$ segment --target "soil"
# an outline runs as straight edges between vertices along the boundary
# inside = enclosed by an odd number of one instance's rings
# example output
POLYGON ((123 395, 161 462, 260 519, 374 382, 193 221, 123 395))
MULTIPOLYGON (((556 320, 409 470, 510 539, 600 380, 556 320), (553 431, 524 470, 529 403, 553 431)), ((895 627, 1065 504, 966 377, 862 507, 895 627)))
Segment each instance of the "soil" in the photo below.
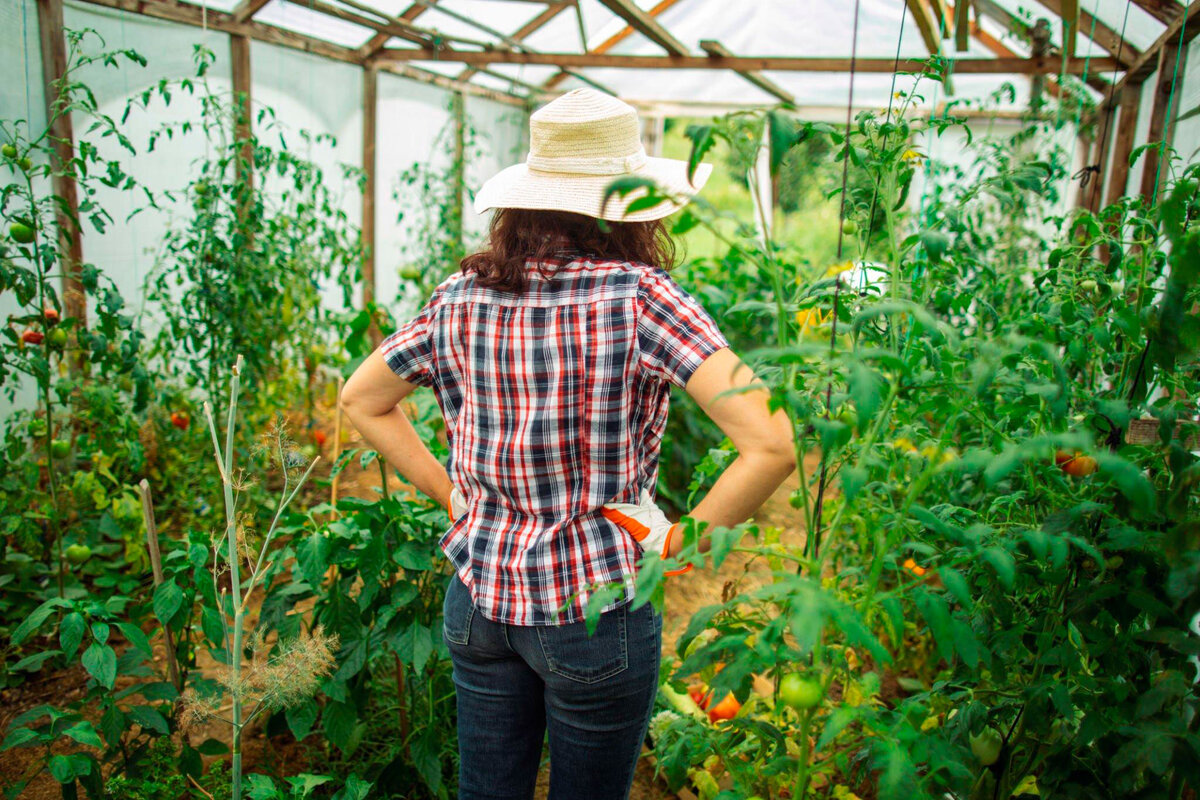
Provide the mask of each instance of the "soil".
MULTIPOLYGON (((674 658, 676 642, 697 609, 720 601, 728 583, 741 577, 741 592, 769 582, 770 570, 763 560, 752 561, 746 554, 732 552, 717 571, 699 569, 666 579, 662 658, 674 658)), ((64 704, 83 696, 88 676, 79 666, 65 670, 35 675, 24 685, 0 692, 0 730, 4 730, 15 716, 41 703, 64 704)), ((306 747, 286 736, 268 738, 260 731, 250 731, 244 738, 244 762, 248 772, 260 767, 278 774, 295 774, 306 769, 306 747)), ((789 496, 799 485, 799 473, 793 473, 751 518, 763 529, 770 525, 779 528, 782 542, 797 547, 804 543, 804 533, 799 513, 789 506, 789 496)), ((334 422, 331 408, 318 408, 313 430, 297 417, 293 419, 295 439, 312 442, 316 429, 325 432, 322 456, 327 462, 317 470, 326 477, 319 494, 312 493, 311 502, 329 498, 328 473, 334 458, 334 422)), ((380 472, 374 464, 363 470, 354 458, 339 478, 337 495, 374 499, 380 495, 380 472)), ((655 771, 649 749, 645 751, 637 767, 630 800, 657 800, 675 797, 655 771)), ((0 753, 0 786, 6 788, 22 778, 40 752, 35 749, 17 748, 0 753)), ((20 797, 24 800, 57 800, 62 797, 60 786, 44 771, 32 780, 20 797)), ((214 725, 209 729, 194 732, 191 737, 194 745, 211 736, 228 741, 228 726, 214 725)), ((549 777, 548 754, 544 754, 535 797, 539 800, 546 798, 549 777)), ((353 427, 343 420, 343 448, 364 446, 353 427)), ((166 674, 162 642, 157 642, 155 662, 160 672, 166 674)), ((392 475, 389 480, 388 491, 414 491, 392 475)), ((215 663, 202 660, 197 669, 209 675, 215 671, 215 663)), ((816 465, 814 453, 805 470, 811 476, 816 465)))

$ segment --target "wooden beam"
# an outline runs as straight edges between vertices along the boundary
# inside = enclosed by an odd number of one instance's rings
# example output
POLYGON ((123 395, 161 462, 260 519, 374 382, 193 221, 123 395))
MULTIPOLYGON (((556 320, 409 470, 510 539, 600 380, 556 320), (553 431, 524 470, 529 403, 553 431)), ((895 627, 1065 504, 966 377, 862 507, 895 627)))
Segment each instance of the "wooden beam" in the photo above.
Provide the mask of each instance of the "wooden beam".
MULTIPOLYGON (((517 43, 521 42, 527 37, 545 25, 565 9, 571 6, 563 3, 548 6, 540 13, 512 34, 510 40, 517 43)), ((470 80, 477 72, 482 71, 474 68, 467 68, 458 75, 457 79, 461 81, 470 80)))
POLYGON ((241 0, 231 13, 231 15, 234 21, 240 23, 248 20, 271 0, 241 0))
POLYGON ((464 239, 464 201, 466 190, 466 154, 465 150, 466 138, 466 118, 464 98, 462 92, 453 92, 451 108, 454 136, 452 158, 452 190, 453 194, 449 224, 451 228, 450 234, 458 252, 462 250, 464 239))
MULTIPOLYGON (((1091 39, 1106 52, 1116 57, 1123 64, 1132 64, 1141 54, 1128 40, 1123 40, 1118 32, 1094 16, 1084 8, 1080 8, 1077 0, 1073 0, 1077 9, 1079 25, 1079 33, 1091 39)), ((1072 0, 1039 0, 1042 4, 1055 13, 1062 16, 1070 11, 1069 6, 1072 0)))
MULTIPOLYGON (((376 182, 377 160, 376 156, 378 89, 378 70, 368 66, 363 68, 363 92, 362 163, 365 178, 362 193, 361 218, 361 233, 363 245, 362 276, 362 306, 365 310, 374 302, 376 291, 375 265, 376 241, 376 182)), ((373 337, 377 327, 372 323, 371 328, 373 337)))
MULTIPOLYGON (((627 25, 608 38, 595 48, 591 48, 588 52, 603 54, 608 52, 634 33, 636 29, 631 25, 627 25)), ((668 8, 676 4, 680 0, 661 0, 646 12, 652 18, 656 17, 668 8)), ((542 85, 547 89, 555 89, 570 73, 561 70, 542 85)))
POLYGON ((1105 205, 1110 205, 1126 194, 1130 165, 1129 161, 1133 148, 1141 92, 1139 86, 1126 86, 1121 89, 1119 115, 1116 120, 1116 139, 1113 145, 1111 171, 1105 205))
MULTIPOLYGON (((37 8, 46 114, 49 121, 53 147, 50 163, 53 193, 62 199, 55 207, 58 250, 61 261, 61 290, 64 315, 78 320, 73 339, 87 327, 87 302, 82 281, 82 230, 78 222, 78 196, 72 163, 74 159, 74 143, 71 116, 59 96, 59 84, 67 70, 66 47, 63 30, 63 13, 62 0, 37 0, 37 8)), ((76 356, 69 361, 72 372, 79 375, 88 373, 88 363, 83 350, 75 347, 76 356)))
POLYGON ((929 0, 929 2, 934 19, 935 29, 940 31, 940 38, 949 40, 952 28, 952 21, 954 14, 947 0, 929 0))
MULTIPOLYGON (((1113 96, 1117 97, 1126 85, 1141 85, 1157 67, 1161 50, 1171 42, 1186 47, 1200 32, 1200 0, 1193 0, 1184 13, 1171 23, 1155 42, 1140 55, 1115 85, 1113 96)), ((1111 102, 1107 97, 1095 109, 1090 119, 1095 120, 1111 102)))
MULTIPOLYGON (((548 53, 516 52, 504 50, 472 51, 442 48, 437 50, 415 49, 384 49, 374 58, 380 63, 415 61, 449 61, 470 64, 505 63, 551 65, 570 68, 603 67, 645 69, 706 69, 798 71, 803 72, 850 72, 850 58, 767 56, 654 56, 581 53, 548 53)), ((1091 71, 1112 71, 1118 67, 1114 58, 1092 58, 1088 64, 1084 59, 1074 59, 1063 63, 1059 58, 1047 56, 1042 58, 963 59, 956 62, 955 72, 959 74, 1020 74, 1033 75, 1053 73, 1082 74, 1086 68, 1091 71)), ((864 73, 891 73, 895 68, 904 71, 920 71, 925 63, 923 59, 900 59, 899 64, 889 58, 857 58, 855 70, 864 73)))
POLYGON ((1059 7, 1054 11, 1060 16, 1062 24, 1062 51, 1069 58, 1074 58, 1076 54, 1077 35, 1079 31, 1080 15, 1079 0, 1060 0, 1055 4, 1059 7))
POLYGON ((1183 12, 1183 6, 1176 0, 1133 0, 1134 4, 1141 8, 1163 24, 1170 25, 1177 21, 1183 12))
MULTIPOLYGON (((970 31, 976 40, 995 55, 1002 57, 1021 57, 1016 52, 1007 47, 1004 43, 997 39, 979 25, 977 19, 971 23, 970 31)), ((1056 84, 1048 84, 1047 89, 1048 93, 1057 98, 1060 94, 1060 87, 1056 84)))
POLYGON ((380 71, 387 72, 396 76, 418 81, 451 91, 459 91, 478 97, 524 109, 529 105, 529 98, 467 82, 460 82, 451 77, 406 63, 389 64, 372 62, 370 65, 376 66, 380 71))
POLYGON ((969 14, 970 10, 970 5, 969 0, 961 0, 954 11, 956 52, 967 52, 969 48, 970 18, 969 14))
POLYGON ((1160 52, 1150 123, 1146 140, 1148 144, 1163 143, 1159 151, 1147 151, 1144 163, 1141 185, 1141 194, 1149 203, 1157 198, 1161 185, 1163 166, 1170 163, 1166 152, 1173 144, 1174 116, 1178 114, 1178 104, 1172 105, 1177 63, 1179 77, 1183 76, 1186 70, 1187 48, 1180 48, 1177 43, 1168 43, 1160 52))
POLYGON ((940 27, 933 12, 924 0, 905 0, 908 9, 917 25, 920 34, 931 56, 940 55, 941 48, 940 39, 940 27))
MULTIPOLYGON (((366 43, 358 49, 360 56, 365 59, 382 49, 391 36, 384 33, 377 33, 366 43)), ((410 23, 427 10, 428 6, 424 4, 412 3, 406 10, 396 17, 390 20, 395 23, 406 22, 410 23)), ((437 0, 430 0, 435 4, 437 0)))
MULTIPOLYGON (((795 99, 793 95, 759 72, 741 70, 736 73, 756 87, 790 105, 795 105, 795 99)), ((702 50, 712 56, 729 57, 733 55, 725 47, 715 40, 703 40, 699 43, 702 50)))
MULTIPOLYGON (((258 22, 234 23, 231 14, 211 10, 207 11, 207 28, 227 33, 244 35, 252 39, 346 63, 361 65, 362 61, 356 50, 258 22)), ((202 7, 174 0, 80 0, 85 3, 197 27, 204 26, 202 7)), ((526 107, 526 99, 517 95, 462 82, 412 65, 399 64, 379 65, 381 70, 395 75, 452 90, 460 90, 475 96, 522 108, 526 107)))
POLYGON ((650 14, 639 7, 631 0, 599 0, 603 5, 625 21, 639 33, 645 36, 673 56, 686 56, 688 51, 685 45, 676 39, 650 14))
POLYGON ((401 38, 425 47, 432 46, 431 38, 413 30, 409 23, 402 21, 386 21, 386 17, 380 13, 378 20, 319 0, 284 0, 295 5, 373 30, 387 39, 393 37, 401 38))

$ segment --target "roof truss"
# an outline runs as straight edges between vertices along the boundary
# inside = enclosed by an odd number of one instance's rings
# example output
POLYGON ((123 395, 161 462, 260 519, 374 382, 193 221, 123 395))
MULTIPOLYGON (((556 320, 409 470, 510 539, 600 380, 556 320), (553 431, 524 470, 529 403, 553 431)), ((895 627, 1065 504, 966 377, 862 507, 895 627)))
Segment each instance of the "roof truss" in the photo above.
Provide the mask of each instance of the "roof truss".
MULTIPOLYGON (((533 51, 523 41, 564 11, 577 6, 577 0, 524 0, 542 9, 509 36, 448 9, 437 9, 485 30, 502 44, 446 35, 413 23, 439 0, 412 0, 402 13, 390 18, 364 0, 284 0, 374 31, 368 41, 354 49, 257 21, 254 17, 270 0, 241 0, 229 13, 207 10, 205 23, 211 28, 351 63, 371 66, 440 85, 524 104, 541 91, 553 90, 568 73, 595 85, 588 77, 570 70, 595 66, 676 69, 729 69, 782 102, 795 103, 791 94, 761 74, 763 70, 848 71, 850 59, 735 55, 714 39, 700 43, 705 55, 695 55, 662 25, 657 16, 680 0, 664 0, 645 11, 633 0, 599 0, 626 25, 600 45, 582 53, 546 53, 533 51), (497 63, 555 65, 561 70, 539 88, 486 68, 497 63), (636 32, 665 50, 664 56, 616 55, 608 51, 636 32), (457 61, 468 67, 452 79, 408 62, 423 60, 457 61), (479 72, 504 79, 528 94, 497 92, 470 82, 479 72), (409 49, 390 49, 385 45, 395 37, 417 46, 409 49)), ((942 41, 954 37, 956 50, 962 51, 971 36, 997 56, 993 59, 962 59, 955 62, 955 73, 1004 72, 1033 75, 1059 72, 1063 65, 1057 53, 1051 57, 1023 57, 1004 46, 969 17, 968 1, 973 3, 977 12, 1019 31, 1030 27, 992 0, 962 0, 956 5, 948 0, 904 0, 931 55, 946 55, 942 41)), ((1067 31, 1080 33, 1094 41, 1108 56, 1090 59, 1089 72, 1126 71, 1116 87, 1143 80, 1153 69, 1164 40, 1179 37, 1183 22, 1194 17, 1199 0, 1186 7, 1177 0, 1131 0, 1167 27, 1159 41, 1141 53, 1111 27, 1089 13, 1079 0, 1040 0, 1063 21, 1067 31)), ((187 24, 205 24, 201 7, 178 0, 82 0, 89 3, 187 24)), ((1082 74, 1085 62, 1073 55, 1073 34, 1063 37, 1067 73, 1082 74)), ((856 70, 866 72, 892 71, 892 59, 856 59, 856 70)), ((1107 82, 1089 76, 1089 84, 1102 91, 1110 88, 1107 82)), ((919 69, 919 62, 910 59, 901 69, 919 69)))

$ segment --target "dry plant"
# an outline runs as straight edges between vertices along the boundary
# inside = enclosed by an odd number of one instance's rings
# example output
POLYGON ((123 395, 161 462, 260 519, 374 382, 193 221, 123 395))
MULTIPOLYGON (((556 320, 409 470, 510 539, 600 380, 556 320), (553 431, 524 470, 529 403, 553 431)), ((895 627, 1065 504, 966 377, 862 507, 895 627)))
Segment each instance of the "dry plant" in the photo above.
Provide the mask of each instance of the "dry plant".
POLYGON ((211 405, 204 403, 223 489, 226 525, 223 534, 214 533, 212 570, 215 582, 228 575, 228 588, 220 591, 218 612, 225 632, 219 647, 211 653, 221 666, 216 689, 208 691, 187 690, 182 701, 182 722, 186 727, 217 718, 232 727, 231 787, 233 800, 241 799, 241 736, 246 727, 262 711, 285 709, 313 695, 324 678, 336 667, 337 639, 318 627, 272 649, 259 629, 246 636, 245 617, 249 600, 262 576, 267 553, 281 516, 306 481, 320 457, 305 465, 288 435, 283 422, 277 419, 255 447, 255 452, 268 455, 279 467, 284 481, 278 505, 268 529, 257 537, 252 529, 253 514, 237 511, 238 498, 252 480, 242 470, 234 471, 234 432, 243 358, 239 355, 233 370, 225 440, 223 452, 211 405), (231 699, 231 714, 228 718, 219 713, 226 694, 231 699), (258 539, 256 546, 249 545, 252 538, 258 539))

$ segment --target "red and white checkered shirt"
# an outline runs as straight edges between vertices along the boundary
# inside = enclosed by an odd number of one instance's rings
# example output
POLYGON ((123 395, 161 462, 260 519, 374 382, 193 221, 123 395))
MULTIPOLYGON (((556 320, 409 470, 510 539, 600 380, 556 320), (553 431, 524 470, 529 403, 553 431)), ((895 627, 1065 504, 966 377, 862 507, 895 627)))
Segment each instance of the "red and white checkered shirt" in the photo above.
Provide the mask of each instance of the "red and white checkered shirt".
POLYGON ((632 599, 641 544, 599 512, 608 501, 636 503, 643 486, 655 496, 660 446, 667 419, 670 385, 682 387, 704 359, 729 344, 708 312, 663 270, 643 264, 581 258, 552 262, 563 266, 549 280, 529 266, 530 286, 522 296, 479 286, 474 273, 455 273, 440 283, 417 315, 384 340, 380 349, 392 370, 410 383, 432 387, 445 420, 450 455, 447 469, 452 482, 466 497, 468 509, 442 536, 439 543, 487 619, 517 625, 557 625, 583 620, 588 585, 623 582, 625 593, 600 609, 616 608, 632 599))

